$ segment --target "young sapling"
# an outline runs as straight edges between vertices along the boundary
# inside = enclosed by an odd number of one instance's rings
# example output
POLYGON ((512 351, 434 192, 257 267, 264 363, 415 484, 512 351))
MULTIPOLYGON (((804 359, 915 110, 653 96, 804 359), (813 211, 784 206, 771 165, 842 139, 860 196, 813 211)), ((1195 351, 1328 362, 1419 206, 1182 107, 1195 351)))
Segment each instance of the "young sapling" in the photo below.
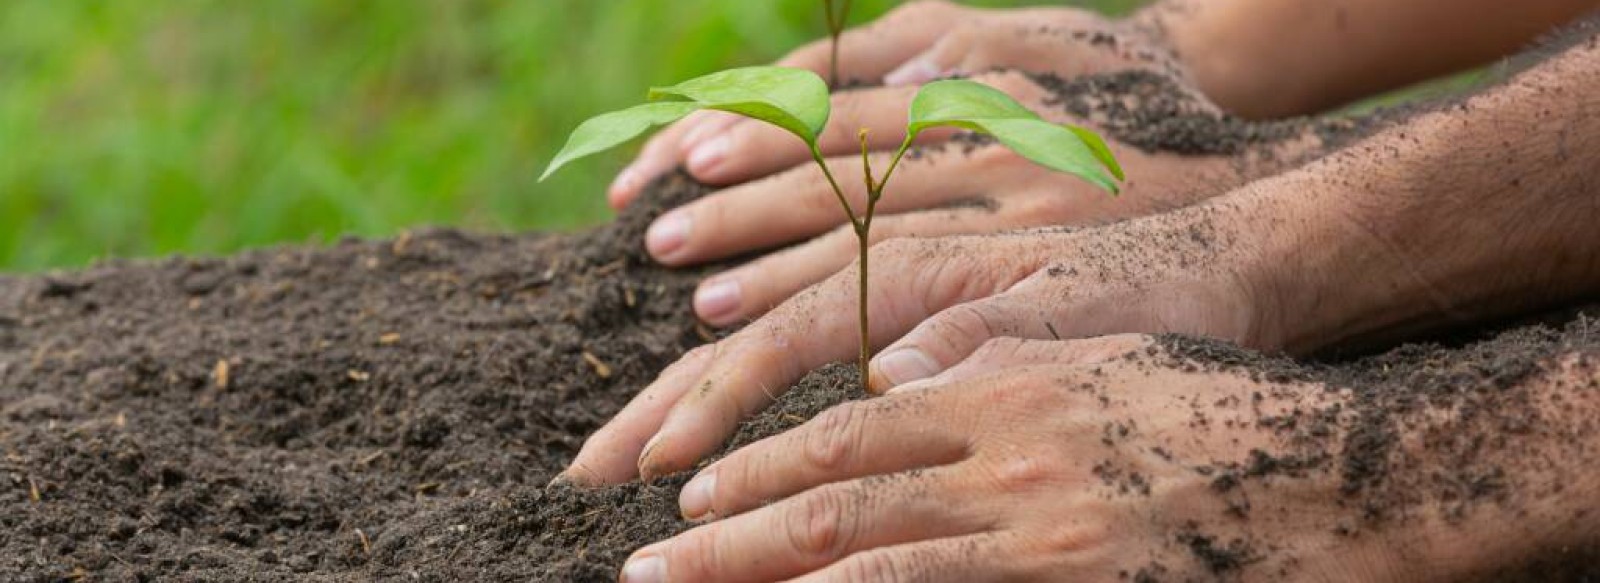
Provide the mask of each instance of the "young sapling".
POLYGON ((619 145, 660 125, 671 123, 699 109, 720 110, 763 121, 787 131, 802 140, 833 191, 858 241, 859 369, 863 386, 867 386, 870 351, 868 297, 870 233, 877 205, 895 171, 921 131, 937 127, 951 127, 992 136, 1005 147, 1046 168, 1074 175, 1115 195, 1124 174, 1101 137, 1086 129, 1048 122, 1001 91, 967 80, 941 80, 924 85, 913 98, 904 139, 880 177, 875 176, 870 164, 866 130, 860 132, 865 191, 865 202, 860 210, 851 205, 819 149, 819 137, 831 114, 828 86, 818 75, 806 70, 777 67, 751 67, 718 72, 668 87, 650 89, 648 104, 597 116, 580 125, 545 171, 542 180, 570 161, 619 145))

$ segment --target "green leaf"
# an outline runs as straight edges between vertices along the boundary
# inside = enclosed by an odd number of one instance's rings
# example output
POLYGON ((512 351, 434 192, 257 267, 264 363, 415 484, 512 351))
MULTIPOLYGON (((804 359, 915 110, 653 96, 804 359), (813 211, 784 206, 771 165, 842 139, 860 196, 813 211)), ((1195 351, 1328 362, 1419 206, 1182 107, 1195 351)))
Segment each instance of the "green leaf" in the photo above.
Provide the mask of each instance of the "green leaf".
POLYGON ((700 108, 695 104, 684 102, 667 102, 646 104, 623 110, 599 115, 584 122, 572 133, 567 142, 539 178, 541 182, 563 166, 572 161, 616 146, 639 136, 655 127, 676 121, 700 108))
POLYGON ((784 67, 748 67, 717 72, 672 86, 650 89, 650 100, 678 100, 692 102, 703 108, 727 111, 770 123, 791 132, 810 145, 815 145, 829 118, 831 107, 827 83, 811 71, 784 67))
POLYGON ((1118 181, 1125 181, 1126 177, 1123 170, 1104 140, 1097 134, 1085 128, 1069 125, 1062 125, 1079 137, 1096 157, 1113 175, 1118 181))
POLYGON ((963 80, 945 80, 926 84, 914 98, 909 118, 908 133, 911 137, 931 127, 954 127, 991 135, 1007 147, 1026 158, 1050 169, 1075 175, 1112 193, 1118 193, 1117 182, 1106 175, 1107 170, 1118 180, 1124 179, 1123 171, 1102 139, 1089 130, 1047 122, 1000 90, 979 83, 963 80))

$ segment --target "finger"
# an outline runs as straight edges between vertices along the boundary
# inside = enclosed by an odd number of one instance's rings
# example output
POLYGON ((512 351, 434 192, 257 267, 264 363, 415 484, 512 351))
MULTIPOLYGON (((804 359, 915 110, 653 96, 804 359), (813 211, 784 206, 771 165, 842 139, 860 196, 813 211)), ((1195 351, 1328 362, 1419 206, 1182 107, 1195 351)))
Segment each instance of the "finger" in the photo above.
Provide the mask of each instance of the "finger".
MULTIPOLYGON (((686 265, 740 255, 819 235, 849 222, 838 195, 820 169, 809 165, 798 167, 765 180, 743 184, 688 203, 657 218, 646 232, 646 248, 657 261, 667 265, 686 265)), ((939 206, 994 189, 997 180, 992 173, 1012 166, 1011 160, 1021 159, 999 146, 988 146, 969 152, 953 146, 920 150, 903 160, 875 211, 888 214, 939 206)), ((832 158, 827 161, 847 202, 858 216, 865 207, 867 192, 862 176, 861 157, 857 155, 832 158)), ((879 152, 868 157, 875 170, 881 172, 889 163, 893 154, 879 152)))
POLYGON ((637 460, 643 445, 666 415, 672 404, 680 398, 689 381, 702 375, 714 356, 716 345, 708 345, 694 349, 664 371, 659 379, 639 394, 603 427, 587 439, 572 463, 556 479, 584 485, 595 486, 623 483, 637 476, 637 460))
POLYGON ((681 141, 689 134, 703 135, 718 132, 743 118, 733 114, 717 111, 697 111, 652 137, 641 150, 637 158, 622 170, 613 180, 607 191, 608 202, 612 208, 618 210, 632 203, 650 182, 681 164, 679 153, 681 141))
MULTIPOLYGON (((694 308, 700 318, 712 325, 725 326, 760 316, 804 289, 847 267, 858 258, 859 243, 853 230, 847 226, 839 226, 829 233, 796 246, 772 253, 747 264, 709 278, 701 283, 694 296, 694 308)), ((876 218, 870 234, 870 242, 875 243, 895 238, 924 238, 951 235, 986 233, 1037 225, 1020 209, 1002 206, 987 199, 976 199, 974 205, 967 208, 920 211, 876 218)))
MULTIPOLYGON (((980 11, 941 0, 927 0, 904 4, 869 25, 845 31, 841 36, 839 51, 840 57, 839 70, 844 86, 854 82, 877 83, 887 73, 911 57, 931 46, 941 35, 961 21, 976 18, 980 11)), ((831 39, 824 38, 811 43, 791 53, 779 61, 777 65, 808 69, 820 75, 827 75, 832 61, 831 39)))
POLYGON ((955 365, 969 356, 980 346, 991 339, 1002 337, 1045 339, 1052 338, 1049 325, 1051 316, 1050 306, 1035 299, 1023 298, 1014 292, 999 295, 957 305, 940 312, 920 324, 910 333, 874 357, 870 365, 871 381, 867 387, 874 392, 882 392, 899 385, 930 377, 955 365))
POLYGON ((909 59, 894 70, 884 75, 884 84, 890 87, 918 86, 937 79, 951 76, 957 72, 957 68, 971 51, 983 28, 970 24, 956 27, 943 36, 929 49, 909 59))
POLYGON ((935 468, 911 474, 898 474, 823 486, 755 511, 696 528, 672 539, 638 551, 623 568, 625 582, 633 580, 628 573, 647 570, 637 565, 654 563, 664 569, 667 581, 779 581, 819 569, 857 552, 914 541, 970 534, 988 529, 994 520, 986 500, 972 497, 963 474, 953 468, 935 468))
POLYGON ((1081 340, 1035 340, 1007 337, 994 338, 983 343, 973 354, 956 365, 930 377, 898 385, 888 390, 888 394, 900 394, 966 380, 1004 369, 1023 366, 1059 364, 1064 365, 1099 364, 1121 359, 1148 349, 1155 344, 1152 338, 1141 334, 1118 334, 1081 340))
POLYGON ((1037 569, 1030 569, 1031 563, 1018 560, 1020 545, 1013 535, 1001 533, 980 533, 966 536, 935 539, 875 549, 855 554, 843 560, 795 579, 790 583, 903 583, 920 582, 943 583, 1036 580, 1040 574, 1037 569))
POLYGON ((680 510, 688 520, 703 520, 732 516, 818 486, 857 478, 954 463, 966 457, 967 439, 957 428, 962 420, 930 405, 926 399, 899 399, 856 402, 836 406, 797 428, 747 446, 703 470, 680 491, 680 510))
POLYGON ((984 20, 955 27, 927 50, 909 59, 901 66, 883 77, 887 86, 920 85, 936 79, 957 75, 970 75, 999 68, 1018 68, 1037 73, 1052 73, 1065 78, 1135 69, 1159 69, 1159 56, 1147 51, 1125 56, 1116 42, 1105 42, 1114 37, 1113 26, 1097 16, 1085 12, 1052 10, 1022 10, 995 14, 984 20))
MULTIPOLYGON (((860 349, 859 343, 840 340, 858 337, 857 298, 859 287, 855 270, 849 269, 802 293, 722 343, 722 354, 672 409, 640 459, 641 475, 651 477, 687 469, 725 441, 740 420, 761 409, 804 373, 829 362, 847 359, 860 349)), ((874 247, 867 305, 870 316, 869 341, 875 346, 888 342, 940 308, 999 292, 1039 268, 1046 250, 1038 248, 1037 241, 1003 238, 954 237, 937 239, 892 239, 874 247)))

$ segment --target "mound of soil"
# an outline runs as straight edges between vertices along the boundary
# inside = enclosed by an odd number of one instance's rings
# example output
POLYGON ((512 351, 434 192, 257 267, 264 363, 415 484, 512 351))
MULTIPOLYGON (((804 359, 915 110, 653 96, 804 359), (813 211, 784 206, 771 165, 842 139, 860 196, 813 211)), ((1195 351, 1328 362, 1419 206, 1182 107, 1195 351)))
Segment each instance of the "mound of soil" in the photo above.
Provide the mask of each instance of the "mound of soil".
MULTIPOLYGON (((676 493, 685 477, 592 491, 546 486, 588 436, 685 350, 715 337, 691 315, 689 295, 702 272, 665 270, 650 263, 639 244, 650 218, 705 191, 682 176, 670 176, 608 227, 569 236, 481 236, 436 229, 382 242, 346 241, 330 248, 284 247, 223 258, 111 263, 82 272, 0 280, 0 580, 474 580, 611 581, 630 551, 687 528, 676 512, 676 493)), ((1201 341, 1168 339, 1177 366, 1252 366, 1261 374, 1360 386, 1373 404, 1393 405, 1384 395, 1405 384, 1372 371, 1411 371, 1433 394, 1483 382, 1482 354, 1515 345, 1517 359, 1495 369, 1527 374, 1515 366, 1572 347, 1575 327, 1529 328, 1469 348, 1413 347, 1339 366, 1288 363, 1201 341)), ((811 374, 772 409, 745 425, 734 445, 781 432, 835 403, 861 395, 849 366, 831 366, 811 374)), ((1371 456, 1338 461, 1356 490, 1380 490, 1385 421, 1375 405, 1371 456)), ((1215 554, 1226 550, 1195 534, 1190 544, 1215 554)), ((1264 130, 1229 143, 1276 139, 1281 134, 1264 130)))

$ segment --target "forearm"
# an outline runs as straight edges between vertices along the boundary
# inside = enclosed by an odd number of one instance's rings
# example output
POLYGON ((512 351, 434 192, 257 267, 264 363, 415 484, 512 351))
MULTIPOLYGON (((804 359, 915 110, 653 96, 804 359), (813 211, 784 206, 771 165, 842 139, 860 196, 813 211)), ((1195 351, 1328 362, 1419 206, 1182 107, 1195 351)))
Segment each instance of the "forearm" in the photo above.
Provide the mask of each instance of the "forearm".
POLYGON ((1591 40, 1462 105, 1423 115, 1295 172, 1253 184, 1224 201, 1238 210, 1255 257, 1248 277, 1271 308, 1266 329, 1279 335, 1263 343, 1299 352, 1395 337, 1454 324, 1471 323, 1600 293, 1600 114, 1600 48, 1591 40))
POLYGON ((1539 0, 1507 3, 1501 0, 1163 0, 1135 17, 1135 21, 1163 33, 1204 92, 1226 109, 1244 117, 1265 118, 1314 113, 1359 98, 1489 62, 1512 53, 1541 34, 1600 5, 1596 0, 1539 0))

